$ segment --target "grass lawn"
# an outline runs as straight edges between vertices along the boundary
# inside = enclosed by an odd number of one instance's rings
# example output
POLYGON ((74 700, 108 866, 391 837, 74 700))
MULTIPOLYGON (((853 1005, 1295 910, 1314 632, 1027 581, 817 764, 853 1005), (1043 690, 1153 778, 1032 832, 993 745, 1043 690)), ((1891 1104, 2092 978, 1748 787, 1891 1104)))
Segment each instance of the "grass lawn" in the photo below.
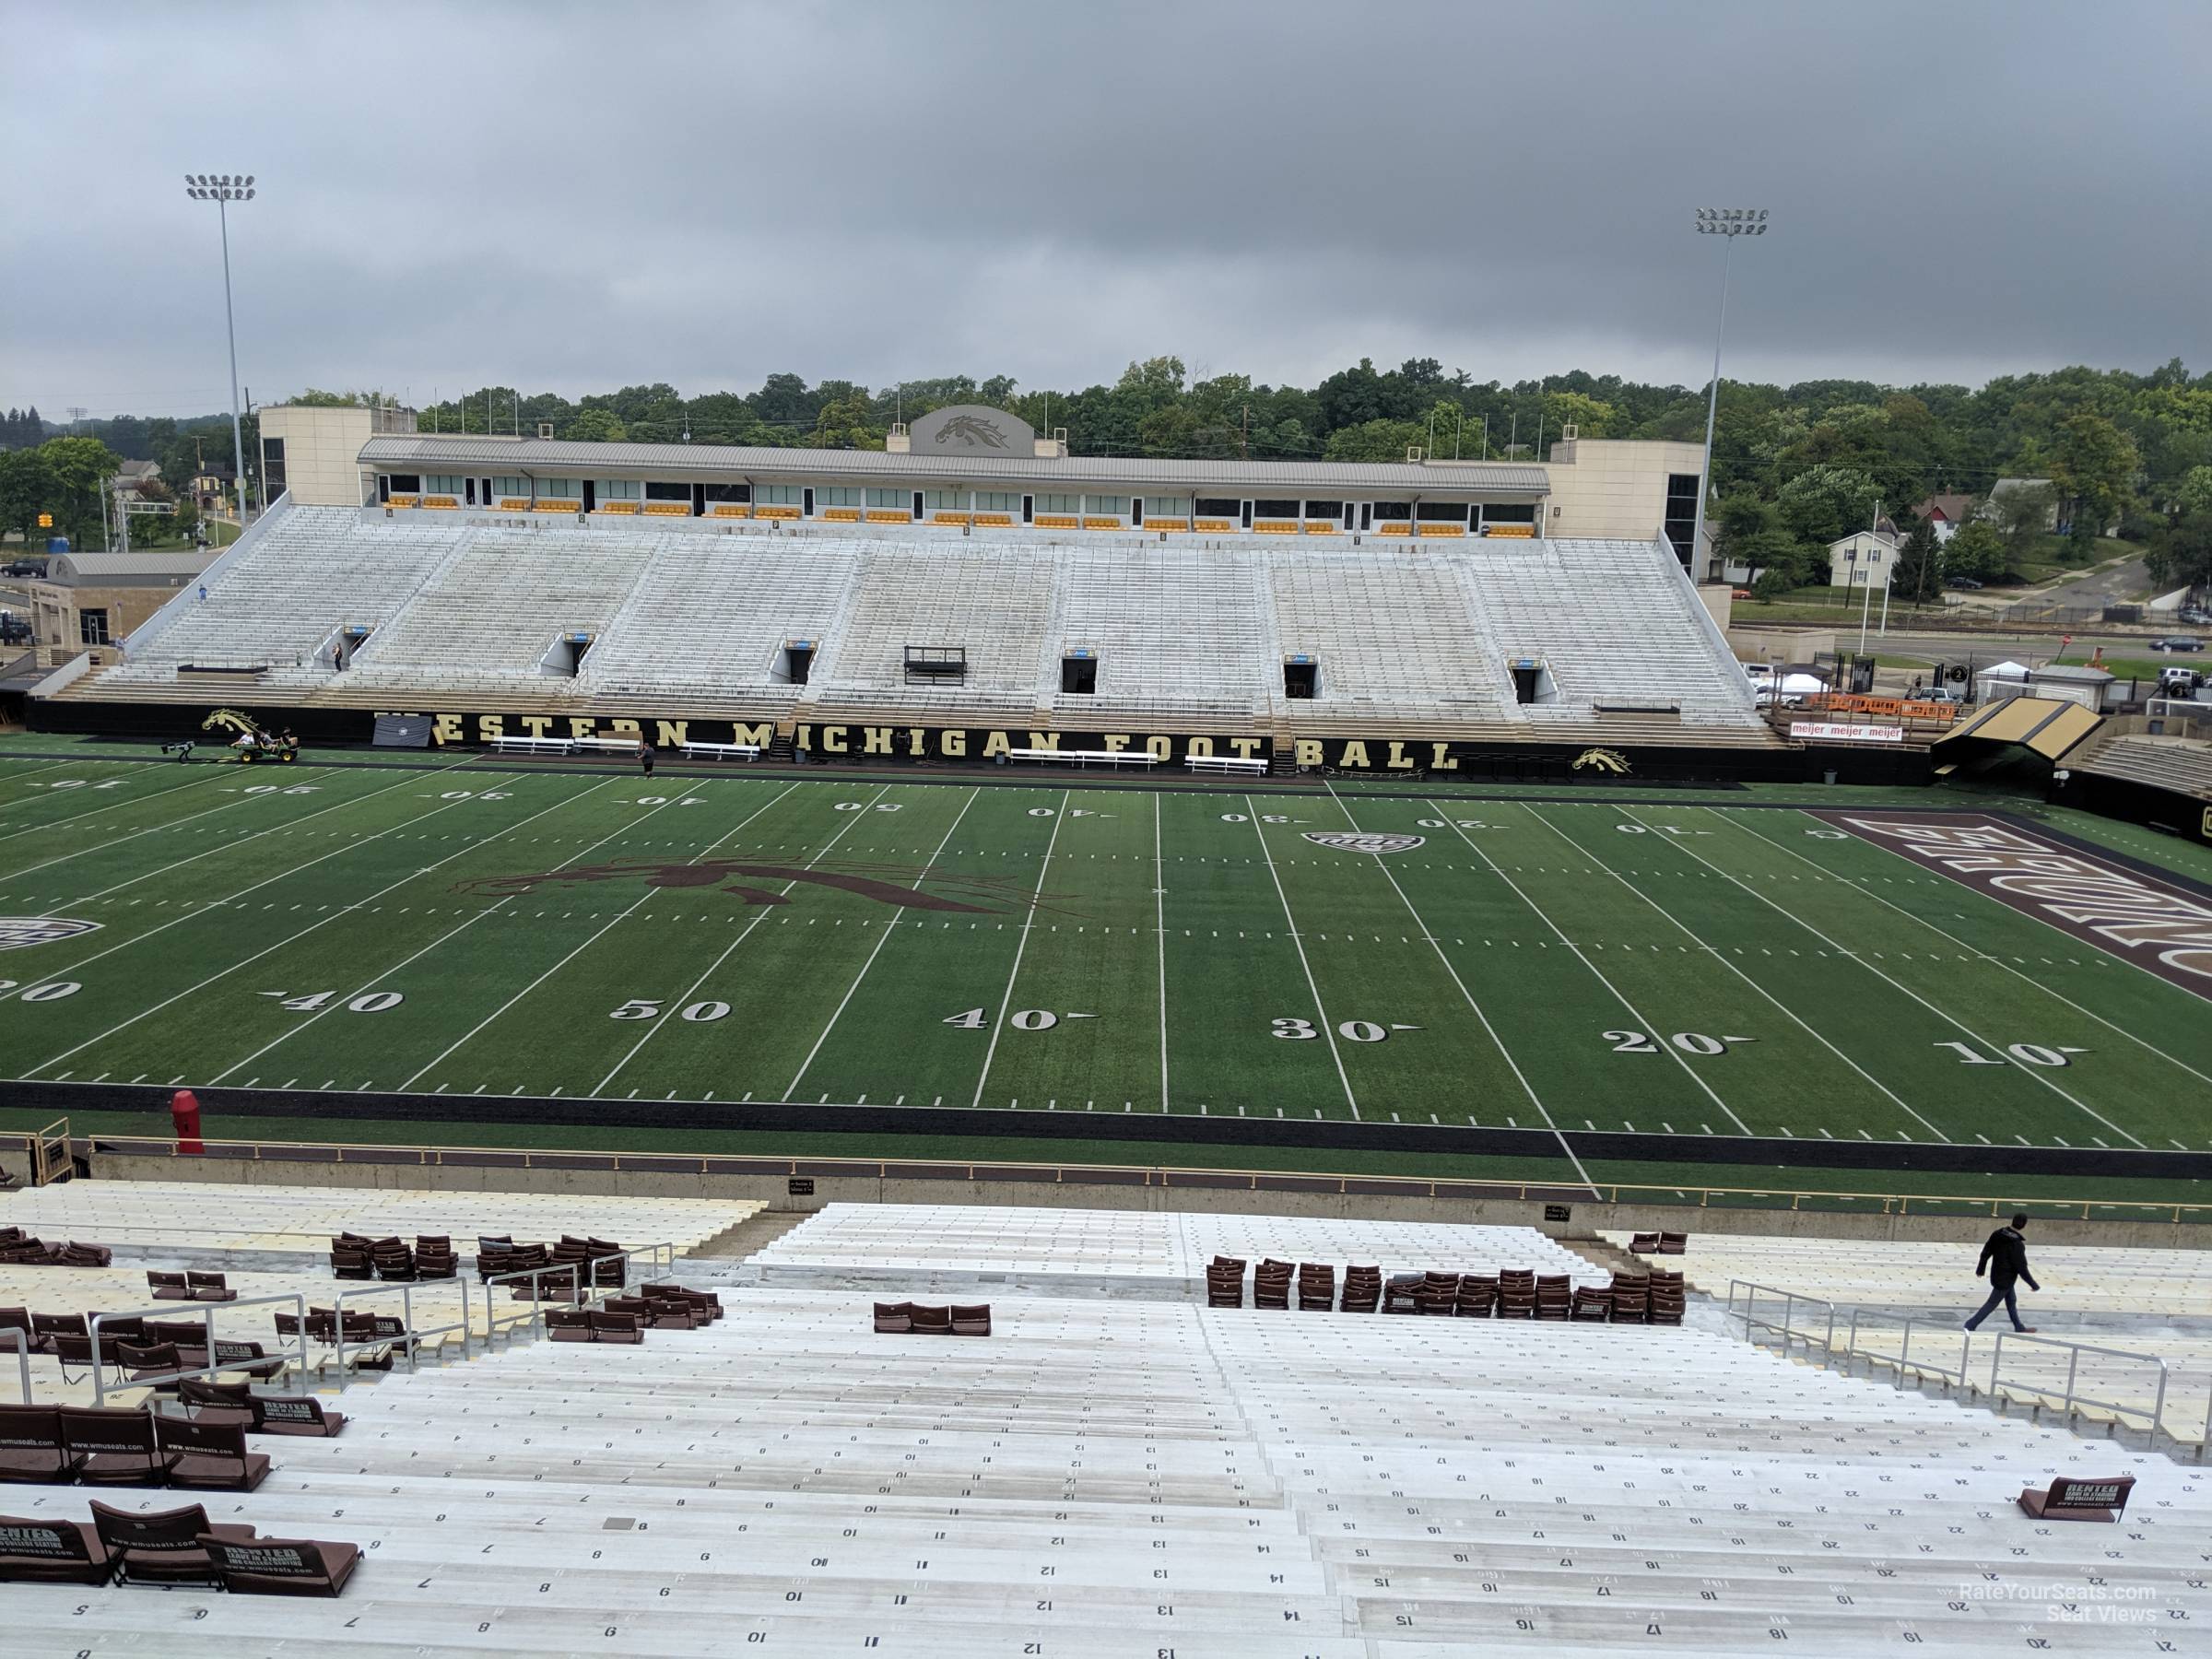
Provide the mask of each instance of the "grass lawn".
MULTIPOLYGON (((2176 665, 2196 667, 2202 672, 2212 666, 2202 653, 2157 653, 2138 657, 2105 655, 2098 665, 2118 677, 2156 681, 2164 668, 2176 665)), ((2089 656, 2078 651, 2056 657, 2054 664, 2062 665, 2088 665, 2089 656)))
MULTIPOLYGON (((678 1105, 673 1129, 545 1124, 539 1144, 712 1147, 724 1137, 800 1145, 746 1126, 760 1101, 1225 1117, 1257 1123, 1256 1147, 1041 1138, 1047 1160, 1230 1164, 1573 1180, 1575 1153, 1514 1161, 1268 1148, 1265 1124, 1315 1120, 1676 1136, 1661 1160, 1589 1177, 1749 1187, 1805 1185, 1828 1143, 2211 1149, 2212 1025, 2202 995, 1795 806, 1984 807, 1965 793, 1821 791, 1411 793, 1419 786, 1299 794, 917 780, 913 774, 637 778, 627 771, 488 767, 474 759, 275 769, 159 762, 124 746, 10 739, 0 763, 0 915, 20 924, 0 965, 0 1065, 7 1077, 85 1085, 196 1086, 447 1097, 407 1125, 237 1120, 231 1134, 495 1143, 515 1131, 471 1120, 472 1095, 678 1105), (1747 1135, 1805 1142, 1803 1167, 1700 1162, 1700 1142, 1747 1135)), ((2201 878, 2212 857, 2121 826, 2100 826, 2155 851, 2201 878)), ((1899 1190, 1888 1169, 1841 1173, 1851 1191, 1899 1190)), ((1017 1157, 996 1125, 969 1156, 1017 1157)), ((2028 1182, 1992 1176, 1967 1190, 2023 1193, 2028 1182)))

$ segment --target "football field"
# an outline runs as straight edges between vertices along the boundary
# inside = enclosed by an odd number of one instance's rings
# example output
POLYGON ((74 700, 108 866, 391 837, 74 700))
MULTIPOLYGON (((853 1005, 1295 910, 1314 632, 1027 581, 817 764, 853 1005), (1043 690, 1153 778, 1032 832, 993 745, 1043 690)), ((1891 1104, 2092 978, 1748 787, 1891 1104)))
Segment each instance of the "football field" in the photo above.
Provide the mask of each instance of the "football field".
MULTIPOLYGON (((0 761, 0 1076, 39 1082, 442 1096, 438 1120, 466 1124, 471 1096, 598 1102, 687 1102, 667 1123, 726 1129, 762 1101, 1217 1117, 1310 1121, 1713 1137, 2203 1152, 2212 1147, 2212 1003, 2156 951, 2001 899, 1912 837, 1990 818, 1873 809, 1699 805, 1668 797, 1477 800, 1406 793, 1210 792, 1022 774, 978 782, 843 774, 667 776, 441 761, 269 768, 74 755, 0 761)), ((2203 893, 2112 863, 2113 875, 2187 911, 2203 893)))

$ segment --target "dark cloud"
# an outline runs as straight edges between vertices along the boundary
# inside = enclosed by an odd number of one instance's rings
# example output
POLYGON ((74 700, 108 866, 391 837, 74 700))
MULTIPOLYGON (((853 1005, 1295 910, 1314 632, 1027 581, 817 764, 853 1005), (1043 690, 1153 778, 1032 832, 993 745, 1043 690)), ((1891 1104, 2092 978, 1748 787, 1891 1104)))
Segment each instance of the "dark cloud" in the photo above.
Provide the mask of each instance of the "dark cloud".
POLYGON ((0 308, 0 402, 193 413, 226 399, 214 213, 182 194, 185 171, 254 171, 262 194, 233 222, 242 375, 260 395, 316 384, 448 392, 490 381, 574 393, 640 379, 746 389, 779 369, 872 382, 962 371, 1062 386, 1111 379, 1130 357, 1173 351, 1198 371, 1308 382, 1358 357, 1435 356, 1484 380, 1576 368, 1700 383, 1710 348, 1719 250, 1688 229, 1697 205, 1767 206, 1774 232, 1737 250, 1728 363, 1745 376, 1965 380, 2073 361, 2137 366, 2212 357, 2201 273, 2212 265, 2212 226, 2195 207, 2212 135, 2212 11, 2194 0, 2082 10, 2021 0, 1920 4, 1318 4, 580 6, 76 8, 0 0, 0 41, 16 66, 0 128, 14 170, 0 308))

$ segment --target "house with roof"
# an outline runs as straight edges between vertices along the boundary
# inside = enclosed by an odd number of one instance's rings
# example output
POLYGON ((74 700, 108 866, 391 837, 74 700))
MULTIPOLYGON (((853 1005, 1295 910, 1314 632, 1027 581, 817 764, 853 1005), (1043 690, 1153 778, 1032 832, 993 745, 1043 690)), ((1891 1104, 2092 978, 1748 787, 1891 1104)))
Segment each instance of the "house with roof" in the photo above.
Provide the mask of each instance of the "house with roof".
POLYGON ((1875 529, 1857 532, 1830 544, 1830 586, 1854 587, 1870 583, 1885 589, 1889 585, 1902 539, 1894 524, 1885 517, 1875 529))

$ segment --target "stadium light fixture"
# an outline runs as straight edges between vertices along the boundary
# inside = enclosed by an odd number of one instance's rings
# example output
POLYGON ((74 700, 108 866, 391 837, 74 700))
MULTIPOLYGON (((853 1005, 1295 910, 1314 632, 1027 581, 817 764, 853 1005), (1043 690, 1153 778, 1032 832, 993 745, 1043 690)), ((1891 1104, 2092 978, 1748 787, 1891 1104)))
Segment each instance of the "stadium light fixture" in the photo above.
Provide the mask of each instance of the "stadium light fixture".
POLYGON ((193 199, 217 202, 221 230, 225 288, 227 330, 229 337, 234 450, 234 487, 236 490, 240 528, 243 531, 246 508, 246 471, 243 459, 229 259, 228 248, 227 212, 229 204, 252 200, 255 194, 253 175, 186 175, 187 195, 193 199))
POLYGON ((1769 209, 1696 209, 1695 228, 1699 233, 1724 238, 1719 314, 1700 483, 1688 563, 1694 581, 1702 553, 1706 510, 1711 488, 1713 439, 1727 293, 1729 253, 1736 237, 1764 235, 1768 227, 1769 209))

